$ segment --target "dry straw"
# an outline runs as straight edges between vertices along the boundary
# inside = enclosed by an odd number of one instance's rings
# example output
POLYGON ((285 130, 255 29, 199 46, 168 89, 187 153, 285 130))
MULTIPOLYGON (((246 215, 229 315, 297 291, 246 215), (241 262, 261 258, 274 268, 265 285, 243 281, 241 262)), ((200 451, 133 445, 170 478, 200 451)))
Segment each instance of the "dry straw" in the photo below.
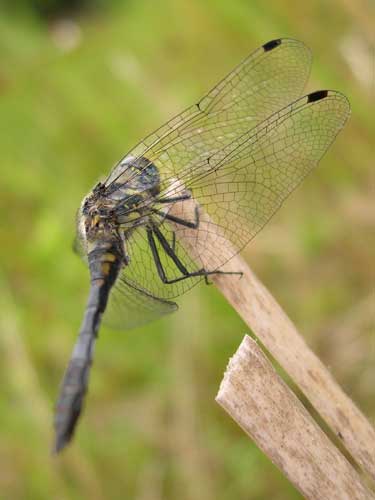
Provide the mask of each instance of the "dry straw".
MULTIPOLYGON (((248 336, 244 341, 231 361, 216 399, 302 493, 307 498, 322 500, 327 499, 375 499, 375 495, 367 489, 358 473, 318 426, 296 397, 275 372, 260 348, 248 336)), ((273 297, 256 277, 242 258, 238 254, 224 266, 223 270, 232 272, 240 271, 244 274, 240 280, 237 276, 213 275, 211 279, 273 357, 290 376, 338 438, 354 460, 368 475, 375 479, 375 430, 350 398, 346 395, 320 360, 311 350, 288 317, 273 297)), ((224 245, 227 253, 229 244, 217 231, 206 214, 201 214, 199 230, 175 228, 180 240, 194 258, 200 261, 207 270, 214 267, 210 250, 219 244, 224 245), (205 238, 199 242, 199 235, 205 238)), ((172 206, 172 214, 186 217, 187 203, 191 205, 189 209, 194 214, 195 201, 190 201, 172 206)))

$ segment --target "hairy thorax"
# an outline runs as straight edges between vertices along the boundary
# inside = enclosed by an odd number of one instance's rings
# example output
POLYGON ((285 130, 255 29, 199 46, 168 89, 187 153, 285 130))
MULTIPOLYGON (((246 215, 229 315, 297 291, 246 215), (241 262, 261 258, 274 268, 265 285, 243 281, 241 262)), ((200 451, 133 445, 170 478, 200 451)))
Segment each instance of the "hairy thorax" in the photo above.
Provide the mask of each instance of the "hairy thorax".
POLYGON ((155 202, 155 198, 160 190, 158 169, 154 165, 144 158, 135 159, 129 156, 122 163, 118 177, 107 184, 99 182, 95 187, 83 200, 78 216, 78 237, 86 254, 99 246, 108 246, 116 241, 124 243, 138 226, 147 225, 151 208, 155 202))

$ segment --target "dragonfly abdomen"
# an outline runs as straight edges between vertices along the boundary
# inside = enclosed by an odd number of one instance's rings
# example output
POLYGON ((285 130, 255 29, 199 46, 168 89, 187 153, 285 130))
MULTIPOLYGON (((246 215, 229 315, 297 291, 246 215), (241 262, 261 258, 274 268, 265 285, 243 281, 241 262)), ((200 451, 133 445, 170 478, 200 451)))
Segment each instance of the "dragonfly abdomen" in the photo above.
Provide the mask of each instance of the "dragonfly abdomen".
POLYGON ((123 260, 122 250, 118 249, 115 245, 110 246, 106 247, 98 246, 89 252, 88 259, 91 282, 101 280, 105 282, 106 286, 111 287, 116 279, 123 260))
POLYGON ((110 291, 118 275, 123 264, 123 260, 116 244, 108 242, 101 242, 88 255, 91 280, 90 292, 81 329, 63 380, 60 396, 57 405, 57 411, 55 421, 56 440, 55 447, 56 452, 63 448, 70 440, 73 434, 76 422, 81 412, 85 395, 87 391, 90 367, 92 363, 94 346, 103 313, 106 307, 110 291))

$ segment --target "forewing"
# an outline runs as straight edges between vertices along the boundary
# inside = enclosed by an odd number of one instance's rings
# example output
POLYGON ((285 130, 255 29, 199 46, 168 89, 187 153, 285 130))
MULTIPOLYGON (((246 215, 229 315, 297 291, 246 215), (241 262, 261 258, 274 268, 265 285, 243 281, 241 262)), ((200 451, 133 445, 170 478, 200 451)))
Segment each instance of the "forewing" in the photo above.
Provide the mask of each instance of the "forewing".
MULTIPOLYGON (((207 255, 205 244, 207 231, 216 238, 210 238, 210 270, 219 268, 232 257, 234 252, 242 249, 264 226, 279 208, 288 196, 302 181, 318 163, 344 125, 350 113, 350 106, 345 96, 335 91, 319 91, 303 97, 269 117, 255 129, 248 132, 201 164, 193 174, 188 168, 180 177, 181 186, 190 190, 194 199, 199 203, 202 213, 209 214, 196 231, 175 226, 177 238, 185 242, 185 248, 193 255, 207 255)), ((187 204, 186 213, 192 213, 190 208, 187 204)))
MULTIPOLYGON (((311 58, 310 52, 302 43, 292 40, 277 40, 264 45, 252 54, 199 102, 171 120, 135 147, 125 158, 143 156, 156 165, 161 175, 161 196, 168 197, 189 190, 200 205, 201 221, 197 230, 165 221, 158 227, 177 258, 189 272, 196 272, 203 267, 210 271, 218 269, 248 242, 269 220, 289 194, 318 162, 344 124, 349 113, 348 101, 338 93, 322 91, 295 100, 301 93, 309 74, 311 58), (206 248, 207 234, 210 234, 210 249, 206 248)), ((124 270, 125 279, 137 284, 138 289, 146 298, 163 298, 170 299, 183 293, 200 280, 193 277, 171 284, 164 284, 157 271, 145 228, 138 228, 129 241, 127 251, 132 261, 124 270)), ((168 280, 178 279, 182 275, 175 262, 166 253, 157 239, 155 244, 168 280)), ((194 215, 191 199, 180 203, 180 215, 190 222, 194 215)), ((121 161, 107 179, 107 185, 122 176, 123 168, 121 161)), ((160 304, 155 302, 157 311, 160 304)))
MULTIPOLYGON (((212 154, 254 127, 273 113, 301 95, 310 72, 311 58, 310 50, 301 42, 290 39, 280 39, 266 43, 251 54, 206 95, 200 101, 173 118, 146 138, 125 156, 137 157, 144 156, 157 165, 165 178, 175 175, 182 169, 208 155, 212 154)), ((113 170, 107 180, 107 185, 120 176, 122 171, 121 161, 113 170)))
MULTIPOLYGON (((303 97, 274 114, 256 127, 210 157, 195 165, 195 171, 187 168, 181 174, 179 179, 169 178, 170 185, 161 196, 175 196, 190 191, 193 199, 180 202, 178 215, 187 221, 193 221, 195 202, 199 204, 200 222, 197 230, 164 220, 159 227, 177 257, 191 273, 204 267, 208 271, 217 270, 252 239, 269 220, 291 193, 317 164, 347 120, 350 108, 346 97, 334 91, 319 91, 303 97)), ((158 274, 148 241, 145 228, 139 228, 129 240, 127 251, 132 262, 123 272, 150 294, 157 297, 170 299, 183 293, 199 281, 195 276, 172 284, 164 284, 158 274)), ((164 252, 161 243, 155 241, 165 271, 170 281, 182 275, 173 260, 164 252)), ((169 207, 169 214, 173 213, 173 207, 169 207)))

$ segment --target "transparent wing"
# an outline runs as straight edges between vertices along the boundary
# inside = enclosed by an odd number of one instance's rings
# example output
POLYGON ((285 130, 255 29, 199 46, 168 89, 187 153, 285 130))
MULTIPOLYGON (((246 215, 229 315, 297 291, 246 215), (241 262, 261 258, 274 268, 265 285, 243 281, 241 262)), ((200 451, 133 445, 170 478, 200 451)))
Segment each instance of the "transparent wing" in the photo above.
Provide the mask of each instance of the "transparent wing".
MULTIPOLYGON (((349 107, 346 98, 337 93, 321 91, 294 101, 302 92, 309 74, 311 61, 310 51, 299 41, 285 39, 270 42, 259 48, 237 67, 197 104, 192 106, 168 122, 136 146, 126 157, 145 157, 157 166, 161 175, 162 196, 176 195, 180 192, 190 192, 200 206, 200 222, 196 230, 164 220, 162 214, 154 215, 162 240, 154 237, 154 253, 150 248, 149 236, 144 228, 137 229, 128 243, 127 251, 131 263, 125 268, 110 301, 109 308, 118 312, 106 314, 117 317, 117 324, 123 328, 144 322, 176 309, 176 305, 168 300, 183 293, 199 281, 199 277, 194 276, 170 284, 163 282, 155 262, 155 248, 164 272, 170 282, 182 277, 180 265, 190 273, 196 273, 205 266, 207 251, 205 240, 208 233, 215 235, 215 244, 210 246, 210 270, 217 270, 248 242, 268 221, 291 192, 317 163, 344 124, 349 113, 349 107), (172 259, 165 249, 166 243, 176 257, 172 259)), ((182 205, 183 220, 194 221, 194 211, 188 199, 182 205)), ((107 180, 107 185, 122 176, 123 168, 121 161, 114 169, 107 180)), ((162 206, 158 206, 159 211, 169 211, 162 206)))
POLYGON ((217 235, 216 242, 212 245, 212 268, 218 269, 233 256, 233 248, 240 250, 260 231, 280 207, 289 195, 302 181, 318 163, 345 124, 350 113, 350 106, 346 97, 338 92, 330 91, 318 91, 301 98, 271 116, 255 129, 250 131, 211 157, 204 167, 204 162, 193 172, 187 168, 180 176, 181 181, 193 194, 194 199, 200 204, 202 211, 208 214, 207 221, 193 233, 179 226, 176 230, 180 234, 184 233, 196 255, 205 239, 202 231, 217 235))
MULTIPOLYGON (((175 175, 188 165, 220 149, 254 127, 273 113, 300 96, 304 88, 310 72, 311 60, 310 50, 301 42, 290 39, 278 39, 265 44, 251 54, 206 95, 200 101, 173 118, 145 139, 126 155, 136 157, 144 156, 154 162, 158 160, 159 167, 165 176, 175 175)), ((108 185, 120 176, 123 168, 120 161, 106 181, 108 185)))
MULTIPOLYGON (((135 231, 128 243, 126 251, 130 261, 129 265, 124 268, 123 273, 123 279, 137 283, 140 288, 146 291, 151 296, 170 300, 180 295, 193 286, 199 281, 199 277, 193 277, 185 279, 174 284, 164 284, 159 274, 146 232, 146 228, 142 227, 135 231)), ((164 222, 158 228, 169 245, 175 253, 188 272, 198 271, 202 267, 199 261, 194 260, 188 248, 184 248, 174 235, 174 226, 164 222)), ((155 245, 163 268, 168 279, 172 280, 182 276, 181 271, 177 268, 175 263, 167 254, 163 248, 159 240, 154 236, 155 245)), ((189 218, 195 216, 190 213, 189 218)))
POLYGON ((130 329, 147 323, 162 316, 176 311, 179 307, 175 303, 170 301, 159 299, 140 287, 140 285, 133 281, 124 274, 117 281, 111 292, 110 298, 103 319, 104 324, 114 329, 130 329))
MULTIPOLYGON (((208 233, 215 238, 209 245, 211 271, 218 269, 250 241, 268 221, 288 196, 317 164, 347 120, 350 110, 346 97, 334 91, 319 91, 303 97, 275 113, 260 124, 211 156, 189 166, 180 172, 176 188, 176 176, 165 179, 163 196, 182 194, 188 190, 200 207, 200 220, 197 230, 163 220, 158 228, 178 259, 189 272, 195 272, 204 267, 205 258, 199 258, 208 252, 205 243, 208 233)), ((163 283, 157 271, 145 228, 139 228, 129 242, 130 265, 124 269, 124 275, 137 283, 152 296, 170 299, 183 293, 198 281, 196 276, 170 284, 163 283)), ((166 252, 160 241, 156 239, 155 243, 166 275, 172 280, 182 275, 175 262, 166 252)), ((181 207, 180 216, 187 221, 193 221, 194 215, 190 199, 179 203, 181 207)))

